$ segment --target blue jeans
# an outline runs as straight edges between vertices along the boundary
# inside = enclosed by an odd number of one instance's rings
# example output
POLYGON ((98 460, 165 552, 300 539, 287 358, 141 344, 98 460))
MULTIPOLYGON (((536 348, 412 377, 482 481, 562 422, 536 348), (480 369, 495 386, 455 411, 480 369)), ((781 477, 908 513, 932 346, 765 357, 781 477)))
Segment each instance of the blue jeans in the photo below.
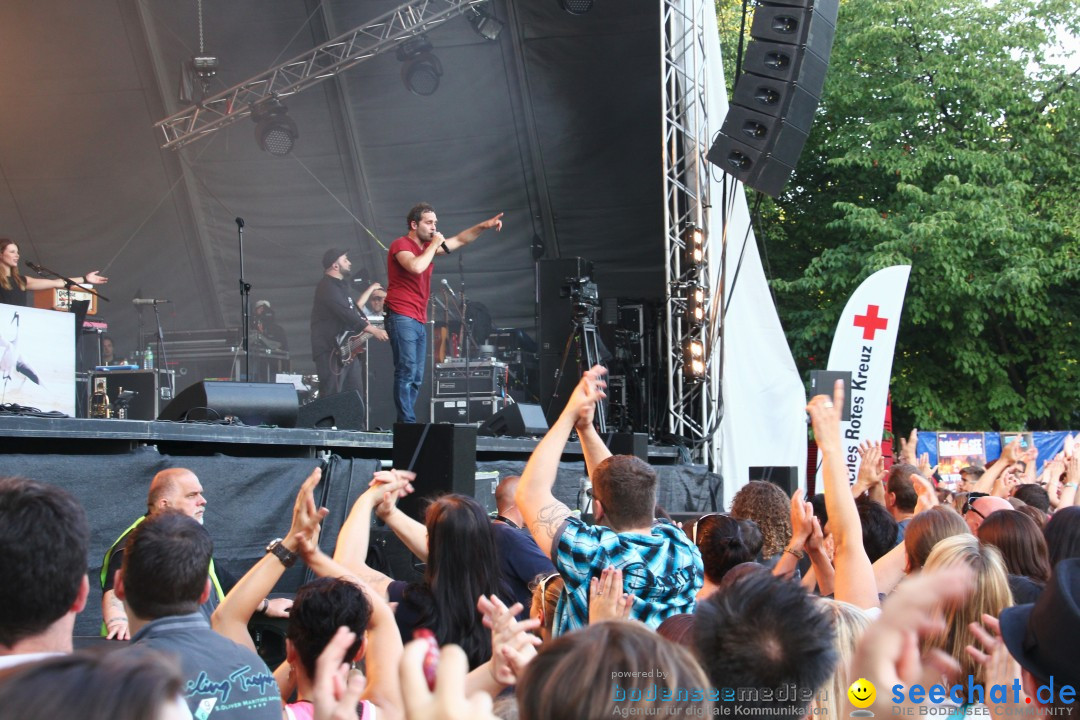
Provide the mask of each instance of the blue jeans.
POLYGON ((424 325, 413 318, 387 311, 385 325, 392 351, 394 364, 394 398, 398 422, 407 423, 416 423, 414 407, 424 375, 424 361, 426 349, 426 335, 424 325))

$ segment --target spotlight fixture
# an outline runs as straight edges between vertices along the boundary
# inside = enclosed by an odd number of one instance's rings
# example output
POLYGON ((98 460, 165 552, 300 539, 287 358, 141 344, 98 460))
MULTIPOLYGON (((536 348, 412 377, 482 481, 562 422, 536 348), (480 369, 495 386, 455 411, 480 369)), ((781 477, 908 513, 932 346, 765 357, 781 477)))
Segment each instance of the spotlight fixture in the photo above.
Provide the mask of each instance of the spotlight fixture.
POLYGON ((692 284, 687 289, 686 301, 687 313, 687 320, 691 327, 701 327, 705 322, 706 318, 705 295, 704 289, 700 285, 692 284))
POLYGON ((474 6, 470 8, 466 13, 466 18, 475 31, 482 37, 489 41, 495 41, 503 29, 504 24, 484 10, 474 6))
POLYGON ((683 346, 684 353, 683 376, 685 381, 692 382, 699 382, 705 379, 706 368, 704 348, 704 344, 701 340, 695 339, 688 339, 683 346))
POLYGON ((289 154, 293 148, 295 141, 299 136, 297 125, 287 114, 287 108, 276 98, 269 98, 253 106, 251 116, 256 125, 255 134, 256 141, 261 149, 275 156, 281 157, 289 154))
POLYGON ((704 231, 693 225, 689 225, 683 233, 684 249, 684 269, 692 271, 702 266, 705 258, 705 238, 704 231))
POLYGON ((418 95, 425 96, 430 96, 437 90, 443 71, 441 63, 436 56, 432 53, 433 47, 424 35, 420 35, 405 40, 397 47, 396 54, 397 59, 403 63, 402 70, 402 80, 408 90, 418 95))
POLYGON ((559 4, 562 9, 569 14, 580 15, 586 13, 592 9, 593 4, 593 0, 559 0, 559 4))

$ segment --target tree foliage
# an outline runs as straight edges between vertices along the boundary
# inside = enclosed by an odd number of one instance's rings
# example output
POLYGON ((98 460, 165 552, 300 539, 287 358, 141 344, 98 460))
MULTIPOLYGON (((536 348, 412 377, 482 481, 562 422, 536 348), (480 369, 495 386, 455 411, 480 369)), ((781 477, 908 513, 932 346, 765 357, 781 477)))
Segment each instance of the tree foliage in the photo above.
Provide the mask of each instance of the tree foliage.
POLYGON ((764 246, 783 324, 801 370, 824 366, 839 313, 858 284, 874 271, 895 264, 913 265, 893 369, 892 395, 897 427, 970 429, 1067 428, 1080 422, 1080 244, 1078 238, 1080 103, 1077 79, 1047 54, 1058 31, 1080 31, 1080 3, 1065 0, 843 0, 826 85, 812 133, 784 196, 763 206, 764 246))

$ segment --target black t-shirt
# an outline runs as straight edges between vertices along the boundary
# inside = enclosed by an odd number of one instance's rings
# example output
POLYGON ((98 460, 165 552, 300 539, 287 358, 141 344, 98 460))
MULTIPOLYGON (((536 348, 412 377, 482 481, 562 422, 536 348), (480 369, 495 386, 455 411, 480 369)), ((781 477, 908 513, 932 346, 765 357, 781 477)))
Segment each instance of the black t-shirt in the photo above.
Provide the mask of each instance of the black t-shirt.
POLYGON ((359 331, 368 325, 367 318, 356 307, 348 293, 346 281, 325 274, 317 285, 311 315, 311 344, 313 357, 326 356, 335 350, 337 335, 345 331, 359 331))
POLYGON ((18 287, 13 279, 8 279, 11 285, 11 289, 6 289, 0 284, 0 303, 18 306, 28 306, 28 290, 18 288, 18 287))

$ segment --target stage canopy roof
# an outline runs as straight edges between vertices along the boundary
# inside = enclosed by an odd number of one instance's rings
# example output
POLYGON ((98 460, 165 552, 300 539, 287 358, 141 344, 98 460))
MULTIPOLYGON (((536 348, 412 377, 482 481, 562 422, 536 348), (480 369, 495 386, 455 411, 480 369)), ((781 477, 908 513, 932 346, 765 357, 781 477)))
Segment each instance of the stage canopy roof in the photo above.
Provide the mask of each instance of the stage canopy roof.
MULTIPOLYGON (((198 10, 195 0, 121 0, 83 3, 66 0, 5 0, 0 12, 0 235, 16 240, 24 258, 76 276, 98 267, 110 278, 102 311, 121 351, 135 349, 138 312, 129 301, 137 296, 170 299, 162 316, 166 331, 240 325, 239 257, 235 217, 245 218, 244 275, 253 288, 251 300, 269 299, 289 337, 295 368, 311 372, 308 318, 323 251, 332 246, 346 247, 362 280, 386 282, 386 247, 405 230, 405 214, 417 200, 434 204, 445 235, 505 211, 502 234, 487 233, 470 248, 438 262, 434 281, 464 282, 471 298, 488 306, 496 326, 532 328, 534 319, 534 257, 582 256, 595 262, 602 296, 659 297, 664 284, 661 174, 659 2, 655 0, 596 0, 590 13, 566 14, 555 0, 491 0, 488 11, 506 26, 495 42, 484 39, 459 15, 427 34, 443 70, 438 90, 426 98, 407 91, 394 51, 383 52, 342 74, 284 100, 300 133, 291 156, 274 157, 257 147, 252 120, 245 119, 176 151, 159 149, 164 140, 154 123, 188 105, 178 101, 181 65, 199 52, 198 10)), ((202 0, 204 51, 221 62, 209 92, 225 89, 370 20, 400 4, 381 0, 202 0)))

